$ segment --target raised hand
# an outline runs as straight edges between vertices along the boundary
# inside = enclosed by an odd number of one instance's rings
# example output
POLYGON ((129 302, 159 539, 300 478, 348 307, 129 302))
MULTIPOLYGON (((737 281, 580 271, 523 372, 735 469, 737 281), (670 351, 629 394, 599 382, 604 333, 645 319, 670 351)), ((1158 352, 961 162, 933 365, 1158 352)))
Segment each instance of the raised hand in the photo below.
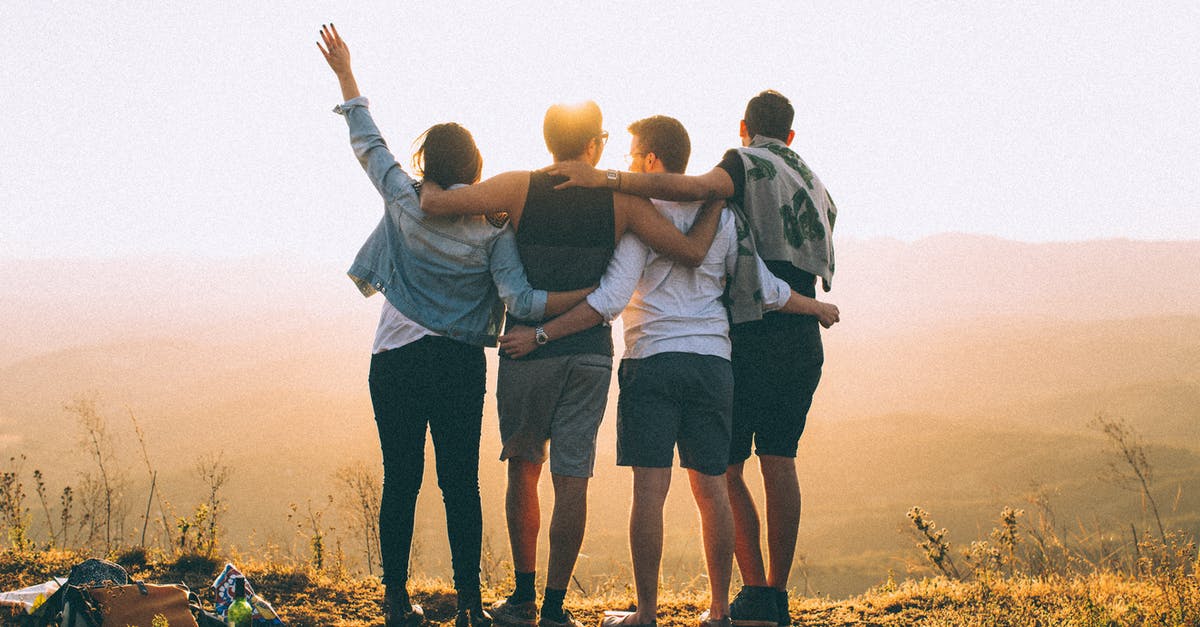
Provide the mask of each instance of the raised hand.
POLYGON ((324 43, 323 47, 320 41, 317 44, 329 66, 338 76, 351 72, 351 63, 350 54, 347 46, 340 36, 333 24, 322 25, 320 33, 324 43))
POLYGON ((348 101, 360 95, 351 67, 350 53, 347 46, 340 36, 335 26, 331 24, 322 26, 320 33, 324 43, 317 42, 318 47, 321 51, 325 59, 339 80, 343 96, 343 100, 348 101))

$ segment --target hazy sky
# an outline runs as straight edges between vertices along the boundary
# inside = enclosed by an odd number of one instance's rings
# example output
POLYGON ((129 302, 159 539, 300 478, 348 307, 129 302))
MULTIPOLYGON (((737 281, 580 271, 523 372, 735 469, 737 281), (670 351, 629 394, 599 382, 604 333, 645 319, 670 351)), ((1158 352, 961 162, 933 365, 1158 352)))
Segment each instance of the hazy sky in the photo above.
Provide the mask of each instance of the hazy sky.
POLYGON ((0 257, 169 255, 282 255, 347 261, 378 219, 381 202, 350 154, 344 122, 329 111, 340 100, 337 84, 315 46, 321 22, 334 21, 349 44, 361 86, 389 143, 406 163, 412 139, 434 122, 458 120, 474 132, 485 158, 485 175, 549 163, 539 129, 548 103, 590 97, 600 103, 613 138, 600 165, 621 168, 629 148, 625 127, 637 118, 660 113, 681 118, 693 140, 692 174, 707 171, 737 139, 737 124, 748 98, 766 87, 781 90, 797 104, 796 149, 823 179, 839 206, 839 236, 913 239, 950 230, 1032 241, 1104 238, 1197 239, 1200 227, 1200 2, 958 3, 502 2, 218 3, 5 3, 6 51, 0 69, 5 115, 0 123, 3 208, 0 212, 0 257))

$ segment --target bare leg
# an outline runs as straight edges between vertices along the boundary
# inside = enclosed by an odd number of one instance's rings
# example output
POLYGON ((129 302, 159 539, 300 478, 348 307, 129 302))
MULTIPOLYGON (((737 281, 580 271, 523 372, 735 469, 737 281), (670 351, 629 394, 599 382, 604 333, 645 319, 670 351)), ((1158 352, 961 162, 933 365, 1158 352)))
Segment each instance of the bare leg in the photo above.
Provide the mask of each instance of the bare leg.
POLYGON ((637 611, 623 620, 623 624, 648 624, 656 621, 658 584, 663 544, 663 512, 665 500, 669 490, 671 477, 671 468, 657 468, 633 467, 634 482, 633 499, 630 515, 629 536, 637 599, 637 611))
POLYGON ((752 496, 743 478, 744 462, 728 466, 726 479, 735 533, 735 542, 734 551, 743 583, 747 586, 767 586, 767 581, 760 541, 760 522, 752 496))
POLYGON ((586 526, 588 478, 564 476, 552 473, 555 500, 549 534, 549 555, 546 584, 548 588, 563 590, 567 589, 581 546, 586 526))
POLYGON ((536 570, 537 554, 537 538, 540 527, 540 512, 538 496, 538 483, 542 467, 542 463, 533 463, 513 458, 508 460, 508 483, 506 495, 506 513, 509 537, 515 572, 532 572, 536 570))
POLYGON ((725 476, 709 476, 689 469, 689 481, 700 513, 707 570, 711 588, 711 604, 709 610, 709 619, 718 619, 729 615, 729 594, 734 546, 734 525, 725 476))
POLYGON ((801 498, 794 458, 764 455, 759 458, 766 493, 767 539, 769 563, 769 574, 766 585, 782 590, 786 590, 789 576, 795 553, 801 513, 801 498))

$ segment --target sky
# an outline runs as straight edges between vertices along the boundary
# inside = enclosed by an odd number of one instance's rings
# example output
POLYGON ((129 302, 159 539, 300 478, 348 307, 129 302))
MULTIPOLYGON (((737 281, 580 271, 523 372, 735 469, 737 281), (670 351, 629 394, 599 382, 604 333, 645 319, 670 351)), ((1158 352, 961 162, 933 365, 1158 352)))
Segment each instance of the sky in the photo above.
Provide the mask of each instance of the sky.
POLYGON ((692 134, 691 174, 705 173, 738 141, 737 128, 747 100, 762 89, 775 88, 791 98, 797 109, 795 148, 827 185, 839 207, 838 237, 913 240, 944 232, 965 232, 1030 242, 1122 238, 1151 240, 1200 238, 1200 3, 1032 2, 959 3, 943 2, 514 2, 202 3, 10 3, 4 8, 8 46, 0 71, 2 85, 0 258, 173 256, 227 258, 266 256, 347 262, 379 219, 382 203, 352 157, 343 120, 330 111, 341 100, 338 85, 315 45, 321 23, 333 21, 349 44, 358 81, 389 144, 406 165, 413 138, 435 122, 458 121, 474 132, 484 157, 484 176, 550 163, 540 132, 543 112, 553 101, 597 100, 612 136, 600 167, 624 167, 629 122, 657 113, 678 117, 692 134))

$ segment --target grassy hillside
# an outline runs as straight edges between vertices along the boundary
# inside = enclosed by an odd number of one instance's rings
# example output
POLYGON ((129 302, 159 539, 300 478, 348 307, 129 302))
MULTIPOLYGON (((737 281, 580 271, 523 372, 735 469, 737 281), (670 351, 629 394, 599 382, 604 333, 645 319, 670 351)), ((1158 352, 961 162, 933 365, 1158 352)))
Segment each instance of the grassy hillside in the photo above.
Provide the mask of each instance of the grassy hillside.
MULTIPOLYGON (((1146 438, 1156 471, 1153 487, 1171 524, 1194 531, 1200 528, 1200 331, 1199 242, 1109 242, 1026 244, 966 236, 944 236, 915 242, 851 241, 840 247, 838 288, 828 296, 842 307, 844 322, 825 334, 826 368, 798 459, 805 498, 795 584, 809 593, 847 596, 880 584, 889 569, 903 573, 914 564, 904 511, 921 504, 951 525, 955 540, 988 528, 1002 507, 1050 508, 1063 535, 1127 534, 1130 523, 1143 530, 1149 523, 1138 495, 1100 479, 1112 457, 1086 423, 1099 411, 1124 417, 1146 438)), ((352 500, 333 474, 355 461, 378 469, 379 453, 366 382, 368 354, 380 299, 361 299, 336 263, 274 259, 218 260, 149 259, 0 261, 0 314, 7 332, 0 340, 0 469, 24 484, 32 537, 41 543, 57 519, 62 488, 74 488, 76 516, 96 478, 96 464, 82 443, 78 421, 63 406, 90 397, 106 422, 122 522, 117 536, 126 545, 141 534, 152 468, 158 472, 147 543, 169 549, 177 523, 212 498, 197 465, 215 461, 230 471, 216 494, 221 545, 255 555, 307 556, 314 527, 342 546, 352 570, 366 567, 351 522, 352 500), (43 474, 48 504, 45 512, 33 492, 35 468, 43 474), (131 415, 145 434, 143 452, 131 415)), ((614 395, 600 436, 592 515, 577 574, 588 591, 629 580, 626 530, 630 472, 614 467, 614 395)), ((486 543, 485 576, 504 578, 508 553, 503 520, 504 467, 500 462, 494 403, 495 354, 491 351, 481 459, 486 543)), ((684 587, 699 571, 697 518, 688 491, 677 486, 669 496, 664 574, 670 587, 684 587)), ((440 497, 429 481, 418 504, 418 573, 443 578, 450 572, 440 497)))
MULTIPOLYGON (((888 580, 880 586, 843 600, 792 594, 791 620, 797 626, 956 626, 979 625, 1026 627, 1033 625, 1184 625, 1200 619, 1200 583, 1194 574, 1168 577, 1110 572, 1062 577, 1033 577, 1017 575, 962 581, 944 578, 888 580)), ((286 624, 296 627, 378 627, 383 625, 380 604, 383 590, 377 580, 287 564, 251 562, 239 564, 262 596, 272 602, 286 624)), ((143 562, 123 560, 135 577, 156 582, 183 582, 200 594, 204 606, 213 607, 210 585, 221 566, 220 560, 188 559, 143 562)), ((31 553, 4 552, 0 554, 0 589, 13 589, 65 573, 80 556, 65 552, 31 553)), ((664 627, 691 627, 708 604, 706 590, 694 586, 661 595, 658 624, 664 627)), ((628 589, 607 589, 583 596, 572 591, 565 604, 584 625, 597 625, 605 610, 633 608, 635 599, 628 589)), ((453 591, 442 580, 418 579, 409 583, 413 601, 423 606, 428 620, 435 625, 453 625, 455 601, 453 591)), ((485 603, 503 596, 505 588, 485 590, 485 603)), ((15 624, 9 617, 2 624, 15 624)))
MULTIPOLYGON (((1171 507, 1166 517, 1185 529, 1200 530, 1200 451, 1195 443, 1200 343, 1188 340, 1200 327, 1196 318, 1158 318, 1149 320, 1036 326, 1015 323, 970 331, 952 331, 917 340, 910 335, 875 343, 873 352, 847 338, 828 333, 828 367, 799 456, 805 508, 794 580, 807 592, 845 597, 881 582, 880 566, 902 572, 909 566, 903 512, 917 504, 936 512, 962 534, 985 528, 1004 506, 1027 506, 1029 499, 1044 498, 1065 528, 1125 534, 1130 521, 1144 528, 1146 520, 1137 496, 1100 479, 1111 457, 1086 422, 1100 410, 1124 416, 1150 440, 1160 498, 1171 507), (904 368, 905 354, 930 367, 904 368), (1146 329, 1118 335, 1116 328, 1146 329)), ((124 473, 125 539, 140 534, 149 478, 129 412, 143 429, 150 463, 158 471, 157 494, 166 501, 170 523, 191 515, 207 494, 196 462, 217 455, 232 471, 221 490, 223 541, 254 553, 275 545, 298 556, 306 554, 310 532, 301 517, 310 502, 333 538, 345 537, 347 557, 353 565, 360 553, 342 507, 349 497, 333 478, 336 469, 356 460, 378 468, 378 446, 367 393, 365 355, 319 333, 297 335, 282 333, 221 344, 190 339, 132 341, 57 351, 22 360, 0 371, 0 469, 20 468, 32 504, 32 470, 42 470, 54 512, 58 493, 67 484, 78 489, 95 464, 80 445, 77 421, 62 405, 95 391, 112 440, 116 466, 124 473)), ((601 432, 589 527, 577 576, 586 590, 628 578, 626 519, 630 489, 629 471, 614 467, 614 401, 601 432)), ((500 464, 493 397, 488 393, 480 474, 492 570, 501 578, 508 554, 503 519, 504 466, 500 464)), ((699 525, 687 490, 676 487, 669 496, 664 571, 670 582, 687 583, 703 563, 694 549, 699 525)), ((421 575, 448 576, 449 563, 440 498, 431 482, 421 495, 417 536, 421 575)), ((156 502, 147 531, 152 542, 166 543, 156 502)), ((35 537, 45 531, 45 515, 31 519, 35 537)), ((548 507, 551 497, 547 481, 542 490, 548 507)))

